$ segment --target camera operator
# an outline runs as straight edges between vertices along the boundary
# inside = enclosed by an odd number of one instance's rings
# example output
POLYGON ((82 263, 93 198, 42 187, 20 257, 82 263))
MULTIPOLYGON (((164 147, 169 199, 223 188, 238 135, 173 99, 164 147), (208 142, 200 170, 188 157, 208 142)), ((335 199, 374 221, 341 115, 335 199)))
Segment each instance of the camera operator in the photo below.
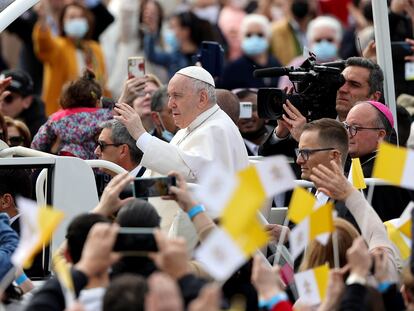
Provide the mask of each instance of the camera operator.
MULTIPOLYGON (((349 111, 358 101, 371 100, 377 101, 382 98, 383 90, 383 80, 384 78, 382 70, 377 64, 368 59, 360 57, 351 57, 345 63, 345 68, 342 72, 345 82, 338 90, 336 96, 336 101, 335 106, 337 114, 337 120, 344 121, 349 111)), ((300 111, 288 101, 283 105, 284 113, 281 119, 277 120, 277 125, 272 136, 266 141, 260 153, 264 155, 276 154, 279 150, 274 145, 290 137, 298 141, 303 128, 307 121, 300 111), (271 154, 271 150, 277 151, 271 154)))

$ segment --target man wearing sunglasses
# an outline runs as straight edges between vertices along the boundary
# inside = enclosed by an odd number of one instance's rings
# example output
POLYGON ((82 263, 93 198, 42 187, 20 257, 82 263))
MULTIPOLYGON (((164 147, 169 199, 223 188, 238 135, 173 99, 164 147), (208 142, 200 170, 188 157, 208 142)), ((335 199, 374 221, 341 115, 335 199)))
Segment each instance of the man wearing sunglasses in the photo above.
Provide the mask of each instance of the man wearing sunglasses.
POLYGON ((6 116, 22 120, 28 127, 32 137, 36 134, 41 125, 43 125, 47 121, 45 114, 43 102, 38 97, 33 94, 33 82, 30 76, 25 71, 17 69, 3 71, 0 76, 0 79, 11 77, 12 79, 7 89, 0 96, 0 111, 6 116))
MULTIPOLYGON (((145 169, 139 165, 142 157, 142 153, 135 144, 135 141, 129 133, 126 127, 120 122, 115 120, 104 121, 100 126, 102 130, 98 138, 95 154, 98 158, 98 159, 110 161, 122 167, 126 170, 129 171, 132 176, 139 177, 144 173, 145 169)), ((115 175, 112 171, 105 172, 111 175, 115 175)))

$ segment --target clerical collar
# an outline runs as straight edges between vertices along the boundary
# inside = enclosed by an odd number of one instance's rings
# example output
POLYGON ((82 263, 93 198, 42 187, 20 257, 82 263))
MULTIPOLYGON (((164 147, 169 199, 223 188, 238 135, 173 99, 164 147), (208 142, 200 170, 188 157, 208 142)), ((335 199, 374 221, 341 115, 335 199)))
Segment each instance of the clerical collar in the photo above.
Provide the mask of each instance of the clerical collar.
POLYGON ((208 119, 215 113, 219 110, 219 106, 216 104, 210 108, 199 115, 198 115, 194 121, 190 123, 190 124, 187 128, 188 131, 191 132, 202 124, 208 119))
POLYGON ((377 154, 377 150, 375 150, 375 151, 371 153, 364 156, 361 156, 360 159, 361 166, 362 166, 367 163, 376 158, 377 154))

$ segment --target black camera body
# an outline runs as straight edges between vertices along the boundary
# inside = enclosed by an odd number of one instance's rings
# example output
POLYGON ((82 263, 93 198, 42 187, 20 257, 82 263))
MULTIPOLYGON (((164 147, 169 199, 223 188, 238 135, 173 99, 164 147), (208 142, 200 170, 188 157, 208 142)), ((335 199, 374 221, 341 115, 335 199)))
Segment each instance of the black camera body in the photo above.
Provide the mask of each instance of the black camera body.
POLYGON ((293 82, 295 93, 291 94, 286 94, 285 90, 274 88, 261 88, 258 92, 258 114, 260 118, 274 120, 282 118, 284 112, 283 105, 287 99, 310 121, 322 118, 336 118, 337 114, 336 109, 336 96, 337 90, 346 82, 341 73, 344 67, 344 62, 338 62, 322 64, 316 64, 315 58, 312 54, 300 67, 296 68, 276 68, 269 68, 257 70, 254 73, 255 77, 288 75, 291 82, 293 82))

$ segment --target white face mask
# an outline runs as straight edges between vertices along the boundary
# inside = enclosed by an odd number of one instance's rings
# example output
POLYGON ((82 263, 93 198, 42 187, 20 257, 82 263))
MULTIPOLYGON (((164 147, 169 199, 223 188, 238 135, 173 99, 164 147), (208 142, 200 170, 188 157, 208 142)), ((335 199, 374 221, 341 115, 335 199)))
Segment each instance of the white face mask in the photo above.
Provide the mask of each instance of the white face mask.
POLYGON ((64 30, 67 36, 72 37, 77 39, 81 39, 85 36, 89 29, 89 25, 87 19, 85 18, 76 18, 65 22, 64 25, 64 30))

